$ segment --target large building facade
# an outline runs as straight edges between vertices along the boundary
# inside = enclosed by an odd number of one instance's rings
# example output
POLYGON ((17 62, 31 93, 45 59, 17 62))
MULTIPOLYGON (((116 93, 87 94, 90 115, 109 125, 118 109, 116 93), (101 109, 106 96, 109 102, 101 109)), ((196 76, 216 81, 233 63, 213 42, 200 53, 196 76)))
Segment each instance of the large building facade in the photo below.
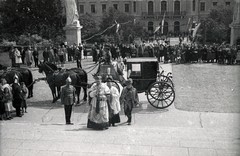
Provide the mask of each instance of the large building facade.
POLYGON ((234 0, 76 0, 79 14, 80 16, 86 13, 90 14, 95 18, 96 22, 100 22, 101 18, 103 14, 108 8, 113 7, 118 10, 122 12, 130 14, 134 16, 136 20, 140 20, 143 21, 145 29, 151 32, 153 32, 155 28, 160 25, 163 18, 165 19, 163 33, 166 34, 170 32, 174 33, 175 32, 186 32, 188 24, 189 19, 199 22, 205 18, 209 12, 210 9, 218 5, 224 6, 232 6, 235 4, 234 0))

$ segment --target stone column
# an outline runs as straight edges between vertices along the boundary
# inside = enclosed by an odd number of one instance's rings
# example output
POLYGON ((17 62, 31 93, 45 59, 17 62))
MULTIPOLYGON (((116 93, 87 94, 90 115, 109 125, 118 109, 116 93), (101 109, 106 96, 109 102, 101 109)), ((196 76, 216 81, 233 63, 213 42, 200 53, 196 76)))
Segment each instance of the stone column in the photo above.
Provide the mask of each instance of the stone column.
POLYGON ((230 24, 231 32, 230 45, 232 45, 236 44, 236 40, 239 36, 240 38, 240 0, 235 0, 236 3, 234 8, 233 17, 233 22, 230 24))
POLYGON ((82 26, 78 23, 79 24, 74 24, 65 26, 65 28, 64 28, 66 32, 66 40, 68 45, 73 45, 75 43, 76 45, 80 45, 78 44, 81 43, 81 30, 82 26))

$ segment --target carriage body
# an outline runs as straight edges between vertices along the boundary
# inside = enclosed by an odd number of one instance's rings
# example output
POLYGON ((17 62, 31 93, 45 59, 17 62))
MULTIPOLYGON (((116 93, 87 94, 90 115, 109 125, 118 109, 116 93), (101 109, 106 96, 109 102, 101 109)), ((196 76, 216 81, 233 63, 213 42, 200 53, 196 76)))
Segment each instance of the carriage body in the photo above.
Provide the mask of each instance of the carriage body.
POLYGON ((156 81, 157 73, 158 69, 159 71, 158 63, 157 59, 152 57, 143 57, 139 58, 131 58, 127 59, 127 70, 131 70, 131 75, 128 77, 133 79, 133 85, 137 90, 139 93, 144 92, 146 91, 150 84, 154 83, 156 81))
MULTIPOLYGON (((131 71, 130 75, 125 76, 125 77, 132 78, 133 82, 133 87, 135 87, 139 94, 140 93, 145 92, 149 103, 154 107, 160 109, 162 109, 168 107, 172 104, 175 98, 175 93, 173 88, 173 84, 169 76, 164 76, 166 75, 159 74, 159 64, 157 60, 157 58, 149 57, 143 57, 139 58, 128 58, 126 62, 127 70, 127 71, 131 71)), ((100 64, 97 72, 94 76, 100 75, 103 78, 103 82, 106 82, 107 75, 111 75, 113 79, 113 85, 118 88, 119 91, 121 92, 123 86, 125 86, 125 80, 124 76, 119 74, 112 64, 100 64), (108 69, 110 69, 110 73, 109 71, 108 69)))
POLYGON ((170 106, 173 102, 175 98, 174 86, 169 75, 164 75, 158 71, 160 67, 157 58, 149 57, 143 57, 139 58, 131 58, 127 59, 127 70, 132 72, 131 73, 128 78, 132 78, 133 82, 133 86, 137 89, 138 93, 140 93, 145 92, 148 102, 154 107, 160 109, 166 108, 170 106))

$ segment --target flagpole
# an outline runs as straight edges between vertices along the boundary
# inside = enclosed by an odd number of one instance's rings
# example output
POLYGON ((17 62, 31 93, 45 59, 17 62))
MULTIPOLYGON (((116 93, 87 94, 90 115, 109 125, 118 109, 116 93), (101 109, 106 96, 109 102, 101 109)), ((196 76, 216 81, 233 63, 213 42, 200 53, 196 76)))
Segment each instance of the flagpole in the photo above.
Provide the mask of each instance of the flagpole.
POLYGON ((165 10, 164 15, 162 21, 162 25, 161 28, 162 26, 161 33, 162 34, 163 34, 164 24, 166 11, 165 10))

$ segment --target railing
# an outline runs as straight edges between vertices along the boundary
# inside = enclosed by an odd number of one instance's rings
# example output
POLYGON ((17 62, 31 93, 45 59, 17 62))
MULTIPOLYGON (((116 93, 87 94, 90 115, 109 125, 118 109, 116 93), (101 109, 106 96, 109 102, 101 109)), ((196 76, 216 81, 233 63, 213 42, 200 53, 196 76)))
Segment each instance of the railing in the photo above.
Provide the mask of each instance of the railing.
POLYGON ((148 12, 150 13, 146 12, 142 12, 142 18, 163 18, 163 17, 165 13, 165 18, 182 18, 186 15, 186 11, 180 11, 168 12, 170 11, 166 12, 162 11, 163 12, 148 12))

